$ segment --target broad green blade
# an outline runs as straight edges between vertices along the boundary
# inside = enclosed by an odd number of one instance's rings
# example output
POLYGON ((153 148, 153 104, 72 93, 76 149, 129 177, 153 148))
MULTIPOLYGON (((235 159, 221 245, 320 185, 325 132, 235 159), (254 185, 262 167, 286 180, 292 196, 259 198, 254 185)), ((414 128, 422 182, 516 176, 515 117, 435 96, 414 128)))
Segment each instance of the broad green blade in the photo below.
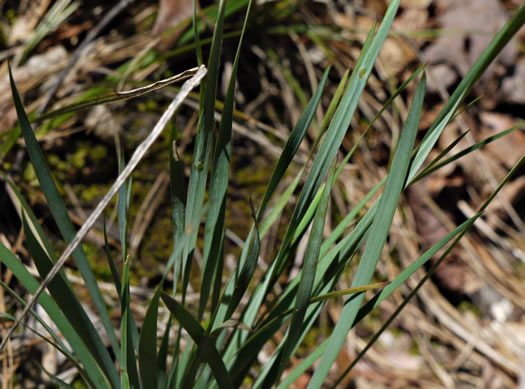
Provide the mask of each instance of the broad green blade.
POLYGON ((454 241, 433 265, 412 291, 406 296, 401 304, 385 322, 369 341, 365 347, 351 364, 342 374, 336 383, 333 388, 346 376, 355 365, 364 355, 408 303, 416 294, 426 281, 432 276, 435 271, 468 230, 483 213, 487 207, 502 188, 512 177, 525 161, 525 156, 524 154, 480 208, 479 212, 463 223, 441 240, 413 263, 398 276, 392 283, 393 287, 389 286, 382 291, 362 308, 359 313, 356 322, 365 316, 399 286, 405 282, 407 278, 420 268, 431 258, 435 255, 454 237, 457 237, 454 241))
MULTIPOLYGON (((274 193, 277 186, 284 176, 287 169, 294 157, 309 127, 314 116, 327 80, 329 68, 325 72, 316 92, 305 109, 293 130, 287 142, 272 174, 259 209, 257 213, 256 221, 258 221, 263 214, 270 199, 274 193)), ((247 266, 252 267, 247 260, 249 253, 250 244, 245 244, 239 262, 239 266, 230 279, 226 287, 225 296, 231 296, 235 287, 235 276, 240 271, 247 266)), ((213 329, 217 329, 220 324, 229 319, 225 312, 233 312, 226 304, 221 304, 217 315, 213 324, 213 329)), ((245 242, 251 242, 253 238, 255 226, 252 228, 245 242)))
MULTIPOLYGON (((378 263, 407 175, 412 151, 420 120, 426 83, 424 75, 417 88, 411 108, 405 123, 386 183, 383 195, 379 201, 378 209, 371 226, 361 261, 359 265, 352 283, 353 287, 369 284, 378 263)), ((339 351, 343 345, 350 330, 363 300, 365 295, 360 295, 345 305, 340 318, 330 338, 329 344, 313 376, 308 388, 320 388, 336 358, 339 351)))

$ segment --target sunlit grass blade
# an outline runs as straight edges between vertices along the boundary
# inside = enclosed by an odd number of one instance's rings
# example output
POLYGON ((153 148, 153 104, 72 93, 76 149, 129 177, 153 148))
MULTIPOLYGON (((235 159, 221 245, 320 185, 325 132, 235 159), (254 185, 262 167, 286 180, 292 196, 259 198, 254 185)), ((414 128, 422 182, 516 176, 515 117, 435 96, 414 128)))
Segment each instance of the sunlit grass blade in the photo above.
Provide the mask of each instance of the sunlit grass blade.
POLYGON ((525 5, 522 5, 516 12, 511 20, 501 29, 468 72, 450 97, 437 118, 427 132, 419 147, 411 167, 407 182, 411 182, 443 131, 453 116, 455 112, 466 97, 474 85, 486 69, 522 26, 525 22, 525 5))
POLYGON ((234 388, 231 378, 221 357, 214 344, 214 340, 208 336, 202 327, 184 307, 175 300, 166 294, 162 294, 161 298, 173 315, 189 334, 199 349, 198 354, 201 359, 209 365, 215 377, 220 388, 234 388))
MULTIPOLYGON (((396 150, 390 171, 385 186, 383 195, 379 201, 378 209, 373 220, 361 260, 352 283, 352 287, 369 284, 378 263, 405 181, 421 115, 426 82, 424 75, 419 84, 396 150)), ((343 310, 339 321, 330 337, 329 345, 308 387, 313 388, 320 388, 346 339, 354 321, 364 297, 362 294, 351 301, 343 310)))
MULTIPOLYGON (((11 90, 19 121, 29 155, 31 159, 34 169, 47 201, 54 219, 65 241, 69 244, 75 237, 76 231, 61 197, 55 184, 45 158, 39 146, 24 109, 14 82, 11 71, 9 68, 11 90)), ((119 347, 117 339, 104 302, 94 276, 82 247, 79 247, 72 253, 76 264, 85 282, 91 297, 103 324, 112 346, 114 352, 119 354, 119 347)))
POLYGON ((450 144, 444 149, 422 170, 407 186, 410 185, 420 179, 429 174, 430 170, 450 152, 469 132, 469 130, 467 130, 454 139, 452 143, 450 144))
POLYGON ((334 159, 352 118, 362 92, 367 81, 379 51, 386 37, 394 16, 399 5, 399 1, 393 0, 390 5, 374 40, 373 35, 375 28, 374 23, 351 77, 346 91, 326 134, 325 138, 314 161, 311 171, 307 179, 295 208, 282 244, 276 259, 272 263, 263 282, 255 292, 246 311, 243 321, 250 326, 254 322, 260 307, 270 288, 276 280, 276 275, 281 273, 289 254, 291 241, 296 229, 304 215, 310 203, 315 196, 328 170, 334 159))
POLYGON ((279 274, 285 264, 284 259, 287 255, 293 234, 318 190, 336 155, 352 118, 377 56, 384 41, 400 2, 395 0, 391 2, 383 21, 374 39, 372 38, 375 27, 374 23, 351 77, 346 91, 337 110, 313 163, 312 167, 295 208, 280 250, 276 260, 276 265, 271 276, 267 278, 265 289, 274 282, 275 274, 279 274))

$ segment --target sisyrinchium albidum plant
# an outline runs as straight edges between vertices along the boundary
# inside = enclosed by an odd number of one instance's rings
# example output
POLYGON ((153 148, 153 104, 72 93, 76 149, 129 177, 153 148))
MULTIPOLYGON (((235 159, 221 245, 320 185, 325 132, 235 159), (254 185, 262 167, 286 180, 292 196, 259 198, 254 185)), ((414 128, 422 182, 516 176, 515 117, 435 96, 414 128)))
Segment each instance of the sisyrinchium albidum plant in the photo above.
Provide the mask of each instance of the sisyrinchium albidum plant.
MULTIPOLYGON (((499 134, 445 159, 445 152, 423 166, 439 137, 460 109, 476 81, 525 22, 525 6, 521 7, 492 41, 449 98, 417 147, 416 138, 424 103, 426 84, 425 67, 420 68, 384 103, 383 112, 409 84, 418 83, 386 176, 328 235, 324 236, 332 190, 345 166, 372 125, 372 121, 343 160, 336 158, 399 6, 399 0, 392 0, 379 27, 373 26, 352 71, 343 77, 322 121, 315 124, 317 137, 307 162, 298 172, 289 169, 316 115, 331 69, 327 68, 286 141, 260 202, 250 201, 251 220, 246 220, 246 236, 232 272, 224 267, 228 196, 231 178, 231 160, 236 151, 231 142, 238 66, 242 59, 241 46, 253 1, 249 1, 218 127, 215 122, 217 89, 227 3, 220 0, 216 10, 214 32, 207 64, 203 65, 199 39, 195 39, 200 67, 149 88, 108 96, 112 100, 134 97, 183 78, 189 78, 154 129, 127 163, 121 155, 119 178, 79 232, 75 230, 11 77, 11 88, 23 138, 41 188, 67 248, 59 259, 23 195, 4 174, 3 179, 17 198, 27 248, 41 278, 36 278, 6 246, 0 242, 0 260, 32 296, 27 300, 5 284, 1 285, 26 308, 18 319, 4 312, 3 319, 15 322, 1 343, 3 348, 26 314, 34 315, 48 332, 38 334, 63 354, 78 371, 78 380, 90 388, 233 388, 249 386, 255 388, 286 387, 319 360, 308 388, 321 388, 351 329, 438 253, 440 258, 373 337, 369 344, 339 379, 343 378, 453 248, 524 161, 520 159, 476 214, 457 226, 389 282, 374 283, 373 277, 404 189, 439 168, 498 138, 499 134), (141 323, 131 314, 130 263, 136 260, 129 252, 128 227, 134 169, 193 88, 201 83, 198 125, 187 188, 183 162, 175 152, 176 127, 171 125, 169 162, 173 249, 141 323), (119 273, 105 234, 107 260, 120 302, 120 329, 115 327, 80 242, 116 193, 123 265, 119 273), (290 361, 319 318, 323 307, 334 297, 346 298, 340 317, 328 337, 290 372, 290 361), (293 202, 293 211, 277 251, 264 260, 269 268, 264 272, 257 271, 262 243, 287 203, 293 202), (105 333, 98 331, 61 267, 71 254, 82 276, 105 333), (307 243, 299 273, 275 295, 280 276, 294 259, 300 242, 307 235, 307 243), (188 291, 196 249, 202 252, 198 304, 188 302, 188 291), (283 338, 263 366, 258 363, 259 353, 280 332, 283 338), (350 288, 338 289, 339 280, 352 265, 356 269, 350 288), (42 307, 55 325, 52 329, 34 312, 35 303, 42 307), (277 188, 291 171, 296 176, 277 200, 277 188), (164 305, 172 315, 165 326, 159 327, 159 311, 164 305), (364 304, 366 290, 376 294, 364 304), (173 281, 168 288, 165 281, 169 275, 173 281)), ((98 98, 69 107, 69 111, 109 101, 98 98)), ((72 387, 57 377, 52 378, 59 387, 72 387)), ((63 115, 67 109, 40 118, 63 115)), ((195 16, 194 36, 198 38, 198 24, 195 16)))

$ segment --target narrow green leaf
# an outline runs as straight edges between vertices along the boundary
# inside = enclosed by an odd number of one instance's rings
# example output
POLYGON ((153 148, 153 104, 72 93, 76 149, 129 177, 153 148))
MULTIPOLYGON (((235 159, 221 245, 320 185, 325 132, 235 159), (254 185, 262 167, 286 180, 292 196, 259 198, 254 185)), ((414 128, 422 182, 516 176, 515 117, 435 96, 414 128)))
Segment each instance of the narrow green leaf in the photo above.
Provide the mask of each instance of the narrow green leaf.
POLYGON ((335 172, 335 164, 334 164, 326 185, 318 208, 317 208, 309 237, 296 298, 295 308, 282 351, 281 351, 277 375, 274 377, 269 376, 270 382, 274 382, 277 384, 281 376, 288 364, 292 354, 298 346, 307 309, 310 303, 320 252, 331 190, 334 184, 335 172))
MULTIPOLYGON (((430 174, 448 164, 453 162, 470 153, 502 137, 507 135, 517 129, 524 128, 525 123, 521 123, 506 130, 500 132, 464 149, 439 163, 432 163, 413 179, 410 183, 412 183, 430 174)), ((447 147, 445 151, 450 150, 452 147, 447 147)), ((451 146, 453 147, 457 142, 455 141, 451 146)))
POLYGON ((155 293, 148 307, 142 326, 140 334, 138 354, 141 380, 144 388, 153 389, 158 388, 158 378, 159 374, 158 370, 157 347, 157 325, 159 302, 162 285, 159 285, 156 289, 155 293))
MULTIPOLYGON (((97 331, 75 295, 71 287, 62 274, 58 274, 48 286, 49 291, 70 323, 89 350, 89 351, 100 367, 114 386, 118 387, 118 377, 110 356, 106 349, 104 344, 97 331)), ((23 212, 23 219, 24 231, 29 251, 42 278, 44 278, 52 267, 53 263, 38 242, 28 224, 25 214, 23 212)))
MULTIPOLYGON (((383 195, 379 201, 378 209, 372 223, 361 261, 359 265, 352 283, 352 287, 357 287, 362 285, 369 284, 378 263, 394 214, 408 171, 411 154, 418 128, 422 107, 426 83, 424 75, 418 86, 413 102, 400 138, 399 144, 394 156, 391 169, 388 176, 383 195)), ((364 295, 360 295, 345 306, 340 319, 330 337, 329 345, 307 388, 320 388, 346 339, 348 333, 352 327, 360 305, 364 299, 364 295)))
POLYGON ((407 182, 411 182, 416 175, 418 170, 424 162, 429 153, 446 126, 449 122, 460 105, 466 97, 474 85, 490 64, 507 44, 510 40, 525 23, 525 5, 522 5, 515 14, 513 18, 501 29, 462 80, 449 99, 437 118, 427 132, 418 149, 418 151, 411 166, 410 173, 407 182))
POLYGON ((198 347, 198 355, 204 362, 208 363, 211 368, 220 388, 234 388, 231 378, 225 365, 221 357, 214 344, 214 340, 209 337, 201 326, 185 308, 174 299, 163 293, 161 297, 163 301, 173 315, 185 329, 198 347))
POLYGON ((191 226, 191 235, 183 254, 182 272, 183 282, 182 292, 184 302, 193 256, 193 251, 196 245, 202 207, 206 190, 206 186, 213 133, 215 125, 214 115, 215 111, 215 102, 221 53, 225 6, 225 0, 220 0, 218 7, 218 13, 215 25, 208 65, 208 72, 205 81, 202 86, 198 130, 196 138, 186 204, 185 225, 191 226))
MULTIPOLYGON (((24 109, 14 82, 10 67, 9 69, 11 88, 14 102, 22 132, 25 140, 26 146, 38 179, 42 187, 43 192, 49 205, 51 212, 64 239, 69 244, 77 234, 62 199, 59 194, 44 156, 39 146, 24 109)), ((74 260, 85 282, 111 343, 114 352, 118 355, 119 351, 119 345, 110 319, 101 294, 96 282, 94 275, 90 267, 86 255, 80 245, 73 253, 74 260)))
POLYGON ((202 318, 214 277, 219 281, 221 280, 222 270, 218 265, 221 261, 223 254, 224 226, 226 199, 229 177, 233 117, 237 71, 242 43, 251 6, 250 0, 248 7, 231 73, 223 108, 219 131, 215 147, 210 183, 209 198, 210 206, 206 221, 205 230, 203 264, 199 311, 199 318, 202 318))
MULTIPOLYGON (((327 80, 329 69, 327 69, 324 74, 315 93, 298 121, 287 142, 272 174, 256 217, 257 221, 263 214, 265 209, 277 186, 282 179, 287 169, 299 147, 309 127, 314 116, 327 80)), ((226 312, 231 311, 226 304, 221 304, 213 325, 214 329, 223 322, 228 319, 226 312)), ((246 265, 249 252, 250 245, 246 245, 243 249, 239 263, 239 269, 252 265, 246 265)), ((224 295, 231 296, 235 287, 234 282, 234 278, 230 276, 224 295)), ((251 242, 253 238, 255 227, 252 228, 245 242, 251 242)))
MULTIPOLYGON (((29 327, 27 328, 30 330, 36 335, 53 347, 64 356, 67 360, 73 364, 82 378, 89 387, 96 387, 86 372, 86 370, 81 365, 79 361, 69 350, 69 347, 66 346, 63 341, 47 323, 43 320, 42 315, 37 314, 34 310, 30 310, 31 314, 53 338, 52 340, 29 327)), ((0 279, 0 286, 2 287, 21 304, 25 306, 26 302, 19 295, 0 279)), ((4 312, 0 312, 0 318, 4 320, 16 321, 16 317, 4 312)), ((93 360, 93 365, 100 374, 100 371, 93 360)), ((58 320, 66 321, 65 317, 61 316, 58 320)), ((58 307, 56 307, 57 313, 60 313, 58 307)), ((52 318, 54 324, 56 318, 52 318)))

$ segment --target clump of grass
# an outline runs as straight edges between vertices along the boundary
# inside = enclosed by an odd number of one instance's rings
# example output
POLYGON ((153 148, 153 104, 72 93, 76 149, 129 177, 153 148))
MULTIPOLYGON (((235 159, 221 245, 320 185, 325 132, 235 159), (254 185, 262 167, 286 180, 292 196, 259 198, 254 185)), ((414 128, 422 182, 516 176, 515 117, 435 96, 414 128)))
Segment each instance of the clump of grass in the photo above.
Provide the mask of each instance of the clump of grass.
MULTIPOLYGON (((33 314, 45 327, 50 336, 40 335, 72 362, 85 386, 96 388, 209 388, 233 388, 242 386, 252 367, 258 368, 252 388, 287 387, 320 358, 319 362, 308 388, 320 388, 352 328, 443 248, 447 250, 386 322, 341 378, 351 369, 472 225, 525 159, 521 158, 475 215, 455 228, 390 282, 376 284, 372 282, 400 198, 405 188, 442 166, 495 139, 491 138, 444 160, 445 152, 421 169, 433 146, 483 72, 525 21, 525 6, 521 7, 510 22, 500 31, 457 88, 418 146, 415 141, 425 97, 426 79, 423 66, 391 96, 383 109, 410 84, 417 81, 417 88, 387 175, 339 224, 326 239, 323 234, 332 189, 357 145, 339 163, 336 157, 399 5, 399 0, 391 2, 379 28, 372 27, 350 79, 342 78, 339 94, 334 95, 311 154, 310 163, 299 172, 292 184, 270 210, 270 204, 313 120, 331 69, 326 70, 317 88, 289 136, 259 204, 251 204, 252 220, 246 222, 247 236, 233 272, 229 275, 224 268, 225 215, 232 154, 232 126, 236 77, 246 22, 241 33, 218 129, 214 118, 226 3, 220 0, 208 63, 191 72, 191 76, 152 132, 127 163, 121 158, 120 174, 112 188, 79 232, 75 231, 29 122, 12 79, 11 84, 21 130, 38 179, 61 234, 68 246, 58 260, 33 212, 13 183, 4 178, 19 199, 27 247, 43 281, 37 280, 1 242, 0 259, 33 296, 28 302, 4 285, 25 307, 21 317, 3 316, 16 322, 0 347, 4 347, 13 331, 27 313, 33 314), (199 122, 187 192, 182 162, 173 151, 169 155, 174 246, 140 327, 130 313, 131 299, 129 282, 130 260, 127 238, 132 173, 141 158, 170 120, 176 109, 200 81, 199 122), (120 338, 113 325, 80 242, 117 191, 123 267, 120 275, 106 240, 106 254, 121 305, 120 338), (340 319, 330 336, 283 379, 290 360, 320 315, 321 309, 332 297, 346 297, 340 319), (286 203, 290 201, 303 173, 307 175, 278 251, 272 258, 267 258, 268 269, 259 279, 256 270, 262 241, 286 203), (106 347, 61 268, 71 254, 74 258, 109 338, 111 353, 106 347), (187 302, 187 291, 201 223, 204 233, 199 302, 194 310, 187 302), (299 275, 276 297, 272 292, 281 275, 294 257, 298 244, 307 232, 308 243, 299 275), (263 347, 283 328, 285 337, 264 366, 258 366, 257 358, 263 347), (338 281, 363 246, 351 288, 335 292, 338 281), (162 302, 172 315, 159 341, 158 313, 162 302), (48 326, 31 310, 37 301, 49 315, 58 331, 48 326), (168 273, 174 274, 171 294, 164 288, 168 273), (363 304, 366 290, 378 290, 374 298, 363 304), (382 188, 382 193, 366 211, 365 206, 382 188)), ((174 143, 177 130, 172 126, 170 138, 174 143)), ((55 383, 65 387, 69 385, 54 377, 55 383)), ((199 61, 203 54, 197 49, 199 61)))

